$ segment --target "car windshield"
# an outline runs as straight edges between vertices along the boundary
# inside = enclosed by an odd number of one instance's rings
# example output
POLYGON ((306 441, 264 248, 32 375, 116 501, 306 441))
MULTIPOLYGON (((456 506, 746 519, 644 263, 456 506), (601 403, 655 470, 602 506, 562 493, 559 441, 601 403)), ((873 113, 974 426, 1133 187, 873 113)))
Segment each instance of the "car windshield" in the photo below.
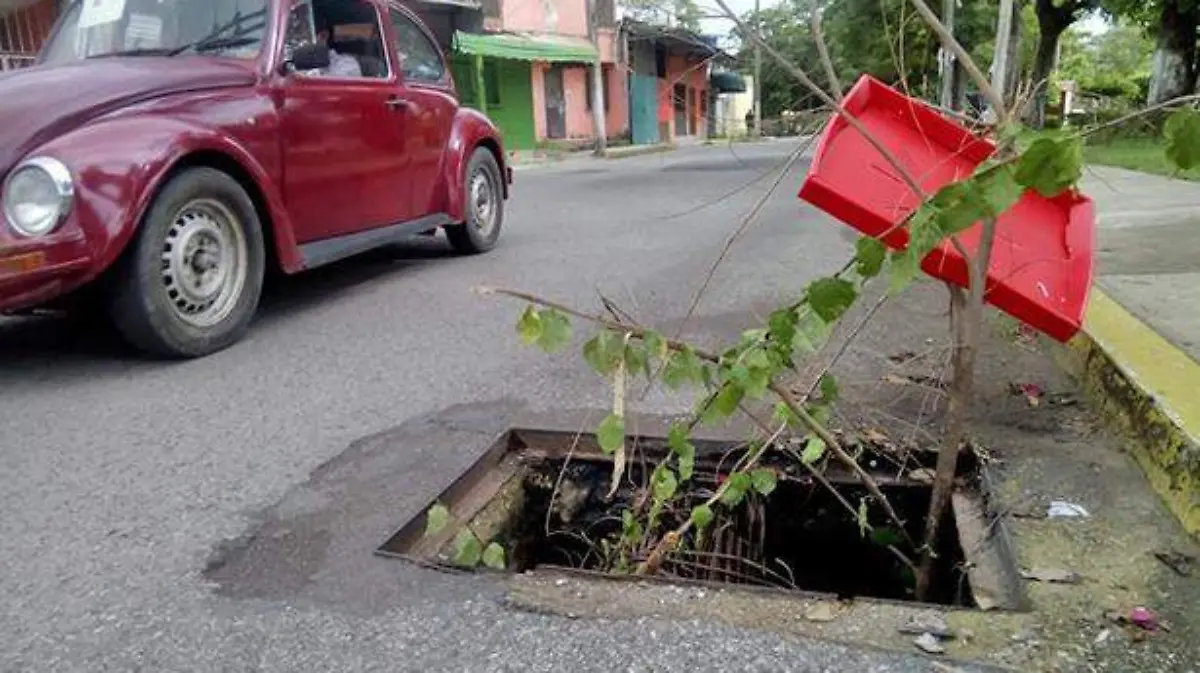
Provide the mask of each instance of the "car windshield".
POLYGON ((172 56, 187 53, 251 59, 256 57, 261 49, 266 30, 269 0, 74 0, 64 15, 59 27, 42 52, 42 63, 62 63, 83 59, 115 56, 160 55, 172 56))

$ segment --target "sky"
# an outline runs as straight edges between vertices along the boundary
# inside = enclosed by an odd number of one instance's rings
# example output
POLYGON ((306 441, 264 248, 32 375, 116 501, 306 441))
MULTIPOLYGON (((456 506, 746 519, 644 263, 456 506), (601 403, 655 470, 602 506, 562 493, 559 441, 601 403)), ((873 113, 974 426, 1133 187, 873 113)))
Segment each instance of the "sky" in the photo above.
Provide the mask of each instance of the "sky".
MULTIPOLYGON (((733 23, 727 19, 721 18, 719 19, 703 19, 701 25, 703 33, 717 35, 723 38, 733 29, 733 23)), ((755 0, 725 0, 731 9, 740 16, 754 9, 755 0)), ((697 0, 697 5, 703 14, 720 14, 721 10, 712 0, 697 0)), ((778 0, 760 0, 763 10, 776 4, 778 0)))
MULTIPOLYGON (((720 36, 723 42, 733 26, 732 22, 723 18, 715 18, 701 20, 702 33, 720 36)), ((1098 13, 1080 22, 1079 28, 1091 33, 1098 33, 1107 30, 1108 24, 1098 13)), ((741 15, 753 10, 756 0, 724 0, 735 13, 741 15)), ((697 4, 703 14, 722 14, 720 8, 711 0, 697 0, 697 4)), ((778 0, 759 0, 763 9, 776 5, 778 0)))

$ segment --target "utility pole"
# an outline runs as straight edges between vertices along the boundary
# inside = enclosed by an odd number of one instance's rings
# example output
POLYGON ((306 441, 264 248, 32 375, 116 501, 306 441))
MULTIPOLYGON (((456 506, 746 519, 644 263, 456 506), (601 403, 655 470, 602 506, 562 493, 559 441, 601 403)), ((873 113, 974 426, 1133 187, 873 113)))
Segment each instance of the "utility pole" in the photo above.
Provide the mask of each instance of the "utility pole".
MULTIPOLYGON (((941 49, 942 61, 942 73, 940 105, 946 109, 954 109, 954 93, 957 65, 956 60, 952 52, 944 47, 941 49)), ((955 31, 955 22, 956 0, 943 0, 943 7, 941 20, 952 36, 955 31)))
POLYGON ((1002 99, 1007 100, 1008 91, 1006 89, 1007 80, 1008 60, 1012 35, 1012 22, 1014 10, 1014 0, 1000 0, 1000 5, 992 73, 992 86, 1000 95, 1002 99))
POLYGON ((591 69, 591 92, 592 110, 595 138, 594 154, 599 157, 605 156, 607 147, 605 108, 605 95, 603 84, 603 69, 599 37, 599 8, 605 4, 596 0, 588 0, 588 24, 589 36, 596 49, 596 57, 591 69))
MULTIPOLYGON (((761 75, 762 57, 759 41, 754 40, 754 101, 753 105, 754 111, 754 126, 753 135, 759 138, 762 134, 762 80, 761 75)), ((755 14, 754 29, 762 38, 761 0, 755 0, 755 14)))

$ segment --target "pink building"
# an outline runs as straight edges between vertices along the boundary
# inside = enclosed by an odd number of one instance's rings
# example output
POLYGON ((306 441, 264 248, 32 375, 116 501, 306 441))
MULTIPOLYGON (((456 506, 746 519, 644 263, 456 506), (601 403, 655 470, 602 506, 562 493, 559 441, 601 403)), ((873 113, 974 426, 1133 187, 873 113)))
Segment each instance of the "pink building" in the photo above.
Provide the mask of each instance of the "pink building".
POLYGON ((483 0, 483 34, 457 34, 455 46, 458 81, 471 80, 463 88, 466 101, 486 111, 504 131, 507 145, 519 149, 531 147, 548 140, 593 140, 596 136, 593 119, 590 71, 598 57, 602 65, 603 99, 606 115, 606 136, 619 136, 628 132, 627 95, 624 78, 616 65, 617 26, 613 0, 483 0), (595 6, 598 26, 594 37, 589 34, 588 12, 595 6))

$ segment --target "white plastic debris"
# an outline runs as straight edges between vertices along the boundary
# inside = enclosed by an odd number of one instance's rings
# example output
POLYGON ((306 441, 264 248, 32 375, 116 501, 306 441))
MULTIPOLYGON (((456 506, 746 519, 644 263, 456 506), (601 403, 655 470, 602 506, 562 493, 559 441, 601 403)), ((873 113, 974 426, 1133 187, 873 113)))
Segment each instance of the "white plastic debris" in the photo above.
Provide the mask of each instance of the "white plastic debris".
POLYGON ((924 633, 913 641, 914 645, 923 651, 930 654, 944 654, 946 650, 937 637, 929 633, 924 633))
POLYGON ((1088 510, 1077 504, 1064 501, 1052 501, 1049 506, 1048 511, 1049 518, 1069 518, 1090 517, 1088 510))

